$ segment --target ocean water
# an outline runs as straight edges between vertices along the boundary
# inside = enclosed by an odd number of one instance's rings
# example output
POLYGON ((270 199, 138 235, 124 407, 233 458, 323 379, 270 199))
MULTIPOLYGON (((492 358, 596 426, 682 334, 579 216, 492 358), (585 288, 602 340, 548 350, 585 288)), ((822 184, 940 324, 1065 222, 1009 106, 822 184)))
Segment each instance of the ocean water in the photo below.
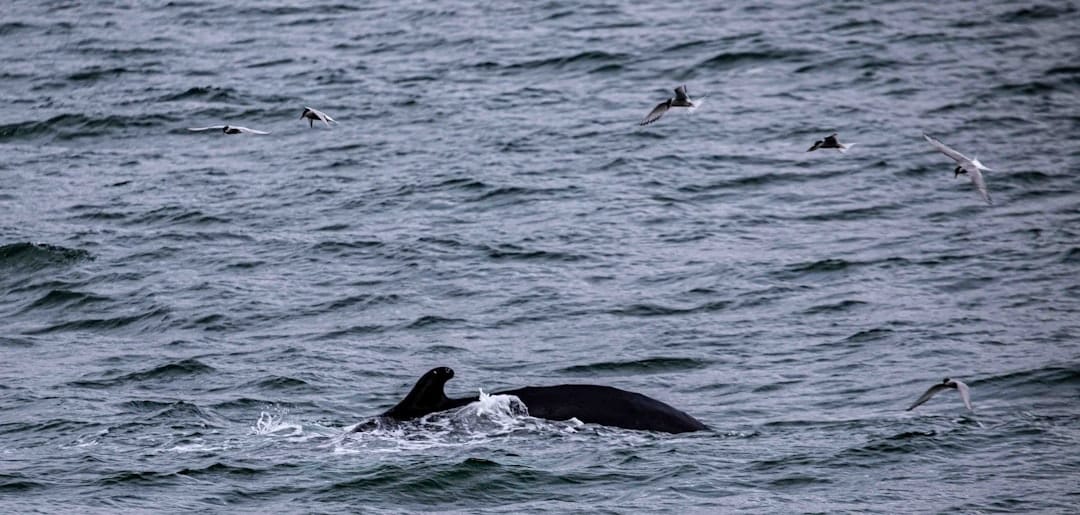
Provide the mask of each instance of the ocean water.
POLYGON ((0 21, 0 463, 0 513, 234 512, 721 512, 726 513, 1077 512, 1080 504, 1080 9, 1076 2, 1019 3, 821 2, 467 2, 72 2, 6 1, 0 21), (422 373, 437 365, 455 368, 452 397, 531 385, 590 382, 641 392, 684 410, 710 426, 710 431, 676 435, 531 419, 501 397, 400 427, 353 435, 349 428, 397 403, 422 373), (984 162, 992 207, 921 136, 923 131, 984 162), (681 83, 705 104, 692 113, 674 111, 646 128, 636 124, 681 83), (951 391, 908 413, 907 404, 945 376, 971 385, 974 413, 951 391), (192 133, 185 129, 223 123, 271 131, 267 136, 192 133), (805 150, 831 131, 855 146, 847 153, 805 150), (322 109, 341 123, 329 128, 298 119, 304 105, 322 109))

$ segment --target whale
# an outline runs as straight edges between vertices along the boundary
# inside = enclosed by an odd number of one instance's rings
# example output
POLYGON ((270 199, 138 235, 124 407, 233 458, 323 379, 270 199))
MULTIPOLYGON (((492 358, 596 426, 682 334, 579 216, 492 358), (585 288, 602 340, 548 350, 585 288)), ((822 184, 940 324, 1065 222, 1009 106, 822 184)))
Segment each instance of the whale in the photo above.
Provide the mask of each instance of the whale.
MULTIPOLYGON (((638 430, 678 433, 706 430, 707 426, 686 413, 660 401, 642 394, 608 386, 583 384, 565 384, 550 386, 533 386, 496 392, 491 395, 509 395, 517 397, 525 406, 530 416, 557 421, 576 419, 584 423, 638 430)), ((445 394, 444 385, 455 376, 450 367, 437 367, 423 374, 404 399, 378 417, 385 421, 401 422, 415 419, 430 414, 454 409, 478 401, 479 397, 450 398, 445 394)), ((359 424, 352 431, 363 431, 374 427, 372 422, 359 424)))

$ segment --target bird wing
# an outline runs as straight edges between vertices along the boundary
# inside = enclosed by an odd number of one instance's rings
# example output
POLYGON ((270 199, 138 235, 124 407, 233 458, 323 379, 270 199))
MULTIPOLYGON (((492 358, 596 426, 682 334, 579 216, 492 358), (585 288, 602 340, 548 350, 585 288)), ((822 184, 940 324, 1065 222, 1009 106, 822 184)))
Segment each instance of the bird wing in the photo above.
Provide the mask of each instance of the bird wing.
POLYGON ((685 84, 674 89, 676 97, 675 95, 676 100, 690 102, 686 89, 685 84))
POLYGON ((936 384, 931 387, 916 400, 912 405, 908 407, 906 411, 910 411, 928 400, 941 390, 948 388, 948 387, 942 384, 936 384))
POLYGON ((329 127, 331 122, 338 123, 325 113, 315 109, 308 107, 304 108, 308 110, 315 114, 318 119, 322 121, 329 127))
POLYGON ((701 107, 704 103, 705 95, 697 96, 694 100, 688 100, 689 105, 687 111, 692 113, 701 107))
POLYGON ((971 403, 969 387, 964 383, 960 381, 954 379, 953 382, 955 382, 960 395, 966 407, 970 411, 974 411, 971 403))
POLYGON ((979 161, 977 157, 973 157, 972 162, 979 170, 984 171, 996 171, 994 170, 989 168, 979 161))
POLYGON ((224 129, 225 125, 220 125, 222 126, 215 126, 195 128, 189 128, 186 130, 198 132, 209 130, 220 130, 224 129))
POLYGON ((645 118, 639 125, 646 125, 654 122, 663 116, 663 115, 669 108, 668 103, 669 102, 665 101, 658 104, 645 118))
POLYGON ((264 135, 269 134, 269 132, 252 129, 244 127, 235 126, 234 128, 242 132, 254 134, 264 135))
POLYGON ((964 166, 964 168, 968 173, 972 182, 982 197, 988 204, 992 205, 993 203, 990 197, 983 177, 978 166, 964 166))
POLYGON ((971 161, 967 156, 949 147, 938 140, 935 139, 924 133, 923 136, 930 144, 949 157, 958 163, 963 164, 971 161))

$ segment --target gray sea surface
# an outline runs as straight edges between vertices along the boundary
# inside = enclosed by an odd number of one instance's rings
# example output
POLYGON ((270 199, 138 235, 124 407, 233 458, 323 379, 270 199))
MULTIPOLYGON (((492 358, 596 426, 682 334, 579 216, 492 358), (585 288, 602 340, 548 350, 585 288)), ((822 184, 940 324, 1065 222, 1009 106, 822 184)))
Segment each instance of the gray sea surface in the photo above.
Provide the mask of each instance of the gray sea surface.
POLYGON ((245 512, 967 513, 1080 511, 1080 8, 1076 2, 589 2, 370 1, 366 2, 82 2, 13 0, 0 7, 0 409, 0 513, 245 512), (494 396, 452 413, 365 434, 348 430, 399 402, 422 373, 437 365, 456 370, 447 393, 462 396, 530 385, 605 384, 649 395, 697 417, 711 430, 675 435, 529 418, 494 396), (925 132, 984 162, 992 206, 921 136, 925 132), (704 104, 693 112, 674 110, 645 128, 637 123, 681 84, 704 104), (971 386, 973 413, 950 391, 909 412, 905 407, 945 376, 971 386), (186 128, 228 124, 272 131, 265 136, 188 132, 186 128), (298 118, 305 105, 321 109, 340 122, 330 128, 298 118), (832 131, 853 149, 805 151, 832 131))

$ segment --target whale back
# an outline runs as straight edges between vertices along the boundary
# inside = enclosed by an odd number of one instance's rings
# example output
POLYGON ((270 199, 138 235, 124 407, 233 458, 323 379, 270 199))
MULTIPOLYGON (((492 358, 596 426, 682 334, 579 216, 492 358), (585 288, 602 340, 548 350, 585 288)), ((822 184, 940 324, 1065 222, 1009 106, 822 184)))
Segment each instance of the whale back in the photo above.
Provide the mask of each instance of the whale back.
MULTIPOLYGON (((630 429, 680 433, 708 429, 704 424, 674 407, 644 395, 608 386, 592 385, 559 385, 555 386, 528 387, 494 393, 493 395, 513 395, 520 399, 528 410, 530 416, 553 420, 567 420, 574 418, 582 422, 630 429)), ((454 371, 447 367, 437 367, 425 373, 402 401, 378 417, 382 421, 407 421, 433 413, 452 409, 477 401, 478 397, 448 398, 444 391, 445 383, 454 377, 454 371)), ((361 431, 380 424, 379 419, 358 426, 355 430, 361 431)))
POLYGON ((593 385, 556 385, 558 386, 528 387, 495 393, 516 396, 526 405, 530 416, 554 420, 565 420, 575 418, 585 423, 591 423, 637 430, 648 430, 672 433, 679 433, 708 429, 705 425, 691 416, 665 403, 641 394, 607 386, 593 385))

